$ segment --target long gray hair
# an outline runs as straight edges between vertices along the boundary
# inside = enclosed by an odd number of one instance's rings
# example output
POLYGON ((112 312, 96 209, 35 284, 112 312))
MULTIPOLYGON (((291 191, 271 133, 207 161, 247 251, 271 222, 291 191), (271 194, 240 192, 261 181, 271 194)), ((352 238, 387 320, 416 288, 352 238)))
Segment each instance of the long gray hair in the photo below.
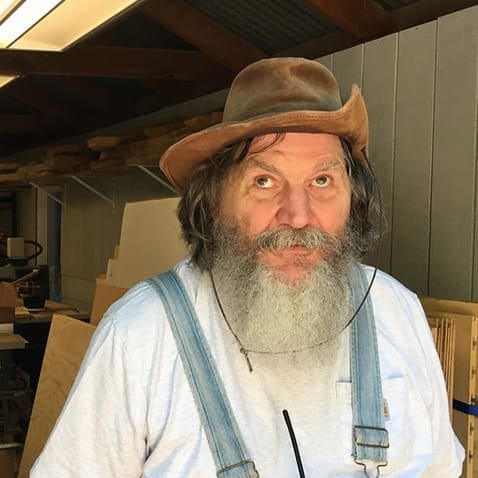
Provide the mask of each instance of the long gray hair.
MULTIPOLYGON (((245 159, 251 145, 253 138, 249 138, 224 148, 209 159, 200 164, 192 173, 186 186, 178 207, 178 217, 182 225, 183 237, 190 246, 193 260, 203 270, 210 270, 215 251, 215 228, 221 192, 225 182, 231 171, 245 159)), ((382 207, 380 193, 375 175, 367 160, 367 167, 355 160, 352 156, 350 147, 346 141, 341 138, 346 166, 351 182, 352 189, 351 210, 349 222, 349 227, 357 240, 356 249, 360 256, 374 248, 385 228, 385 219, 382 207)), ((282 138, 284 134, 278 133, 272 143, 264 148, 270 147, 282 138)))

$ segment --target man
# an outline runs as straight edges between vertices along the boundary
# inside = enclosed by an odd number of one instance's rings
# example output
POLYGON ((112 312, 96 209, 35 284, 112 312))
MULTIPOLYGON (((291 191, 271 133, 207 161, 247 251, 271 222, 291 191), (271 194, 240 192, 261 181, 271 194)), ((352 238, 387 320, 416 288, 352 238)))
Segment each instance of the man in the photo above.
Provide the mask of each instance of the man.
POLYGON ((464 452, 454 435, 449 422, 444 380, 427 323, 417 297, 388 275, 357 263, 378 237, 383 222, 379 193, 367 159, 368 127, 365 103, 356 86, 343 107, 336 82, 331 72, 317 62, 295 58, 261 60, 242 71, 231 86, 222 123, 189 136, 171 147, 160 160, 163 171, 183 194, 178 214, 192 255, 176 265, 174 273, 136 286, 108 311, 97 330, 61 416, 31 474, 33 478, 112 477, 261 477, 265 478, 390 476, 396 478, 452 478, 460 476, 464 452), (180 308, 189 301, 191 310, 180 308))

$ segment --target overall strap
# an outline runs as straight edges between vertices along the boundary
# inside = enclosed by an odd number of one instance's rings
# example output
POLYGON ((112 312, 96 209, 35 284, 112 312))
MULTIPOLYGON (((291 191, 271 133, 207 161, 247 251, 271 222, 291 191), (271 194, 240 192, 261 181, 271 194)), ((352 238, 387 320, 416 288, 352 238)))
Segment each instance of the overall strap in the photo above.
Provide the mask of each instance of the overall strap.
POLYGON ((353 454, 355 462, 362 465, 366 476, 370 478, 379 477, 380 467, 387 465, 387 449, 389 445, 388 433, 385 428, 384 405, 382 393, 380 367, 374 314, 371 298, 367 295, 369 284, 362 267, 358 265, 352 268, 351 279, 352 298, 355 310, 360 307, 358 314, 351 324, 350 337, 350 361, 352 388, 353 431, 353 454))
POLYGON ((259 478, 254 462, 248 457, 244 443, 229 402, 226 392, 193 307, 180 279, 173 270, 152 278, 147 281, 157 292, 163 303, 194 398, 216 467, 218 478, 259 478))

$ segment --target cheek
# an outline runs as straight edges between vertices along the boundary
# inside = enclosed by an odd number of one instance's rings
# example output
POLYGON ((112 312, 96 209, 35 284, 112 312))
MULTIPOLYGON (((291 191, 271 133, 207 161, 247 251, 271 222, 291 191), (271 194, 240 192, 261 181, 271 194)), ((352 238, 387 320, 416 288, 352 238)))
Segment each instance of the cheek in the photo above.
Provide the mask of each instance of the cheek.
POLYGON ((342 231, 348 221, 350 213, 350 195, 347 195, 339 200, 329 204, 316 204, 314 207, 314 215, 319 227, 326 232, 335 233, 342 231))
POLYGON ((254 205, 250 204, 245 205, 237 211, 236 221, 240 223, 243 228, 251 235, 257 235, 267 230, 272 222, 275 215, 275 209, 269 205, 255 203, 254 205))

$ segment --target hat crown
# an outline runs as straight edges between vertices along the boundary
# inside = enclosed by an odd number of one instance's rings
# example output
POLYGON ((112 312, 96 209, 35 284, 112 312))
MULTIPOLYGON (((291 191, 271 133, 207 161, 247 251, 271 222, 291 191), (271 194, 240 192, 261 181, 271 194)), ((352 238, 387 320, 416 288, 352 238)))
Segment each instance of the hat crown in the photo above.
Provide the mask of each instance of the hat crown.
POLYGON ((243 121, 265 115, 298 111, 334 111, 340 109, 342 105, 338 84, 332 73, 324 66, 316 61, 299 58, 273 58, 259 61, 247 67, 237 75, 230 88, 224 109, 223 122, 243 121))

